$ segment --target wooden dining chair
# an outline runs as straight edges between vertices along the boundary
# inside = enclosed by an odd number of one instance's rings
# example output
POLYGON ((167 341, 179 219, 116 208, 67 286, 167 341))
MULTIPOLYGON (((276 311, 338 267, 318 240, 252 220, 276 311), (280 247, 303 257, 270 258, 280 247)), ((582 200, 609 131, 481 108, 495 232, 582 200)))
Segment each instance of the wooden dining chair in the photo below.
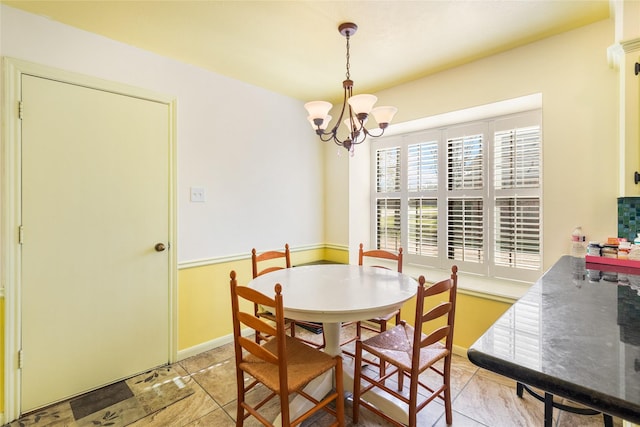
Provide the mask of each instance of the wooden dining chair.
MULTIPOLYGON (((387 329, 388 322, 395 317, 395 325, 400 324, 400 308, 383 316, 370 319, 364 323, 360 321, 343 324, 343 327, 347 327, 353 323, 356 323, 356 334, 341 342, 342 347, 362 337, 362 329, 378 333, 383 332, 387 329)), ((397 271, 402 273, 403 251, 400 247, 397 254, 389 251, 377 249, 364 251, 362 242, 359 244, 359 250, 358 265, 363 266, 365 257, 378 260, 383 259, 394 261, 397 263, 397 271)), ((355 354, 343 348, 343 352, 348 355, 354 357, 355 354)), ((381 265, 370 265, 379 268, 390 269, 389 267, 381 265)))
POLYGON ((414 327, 403 321, 398 325, 369 339, 356 341, 356 350, 353 397, 353 423, 358 424, 360 406, 367 408, 398 427, 403 425, 364 400, 362 396, 374 388, 394 397, 408 405, 408 427, 417 427, 417 413, 438 397, 444 402, 446 421, 448 425, 452 424, 451 389, 450 377, 457 287, 457 266, 453 266, 450 278, 441 281, 429 287, 425 287, 425 277, 420 275, 417 294, 414 327), (363 351, 380 359, 381 371, 370 369, 363 366, 363 351), (434 372, 441 381, 438 386, 428 385, 418 376, 428 370, 434 372), (405 376, 409 379, 408 393, 403 393, 405 376), (397 388, 387 384, 387 381, 392 382, 392 377, 397 379, 397 388), (436 301, 428 306, 426 299, 430 297, 436 301))
MULTIPOLYGON (((254 279, 259 276, 274 271, 286 268, 291 268, 290 253, 288 242, 285 246, 284 251, 271 250, 258 254, 254 247, 251 252, 252 264, 252 273, 254 279)), ((271 307, 264 307, 254 302, 254 313, 255 317, 269 319, 267 320, 276 321, 271 307)), ((295 327, 290 319, 286 319, 286 325, 292 336, 295 336, 295 327)), ((255 338, 255 342, 259 343, 264 340, 269 338, 262 335, 256 329, 255 338)))
POLYGON ((274 290, 275 296, 271 298, 251 288, 238 285, 235 271, 231 271, 230 279, 237 390, 237 406, 236 425, 240 427, 248 417, 253 416, 265 426, 272 426, 260 409, 268 402, 275 397, 279 398, 282 427, 299 425, 317 412, 322 410, 334 416, 337 420, 330 426, 344 426, 344 398, 342 357, 333 356, 311 347, 287 335, 285 329, 282 288, 280 284, 275 284, 274 290), (311 380, 333 372, 335 376, 335 390, 318 400, 309 395, 303 389, 311 380), (249 312, 240 310, 244 306, 244 301, 264 306, 273 307, 274 312, 275 326, 249 312), (311 407, 292 420, 288 401, 295 394, 311 402, 311 407), (248 392, 259 384, 264 385, 270 392, 266 397, 255 404, 251 404, 246 397, 248 392), (269 336, 262 345, 241 335, 243 326, 259 331, 262 336, 269 336), (329 403, 335 403, 335 410, 329 403))
MULTIPOLYGON (((397 271, 402 274, 403 258, 403 249, 399 248, 397 254, 384 250, 377 249, 366 251, 363 250, 363 244, 361 243, 359 247, 359 264, 361 267, 364 263, 364 258, 367 257, 377 259, 385 259, 395 261, 397 264, 397 271)), ((358 324, 357 336, 361 337, 361 329, 366 329, 378 333, 386 331, 388 322, 394 317, 396 325, 400 323, 400 309, 380 317, 374 318, 367 321, 369 324, 374 323, 376 327, 369 326, 360 322, 358 324)), ((372 265, 376 267, 388 269, 390 268, 380 265, 372 265)))
MULTIPOLYGON (((291 268, 290 251, 288 243, 286 243, 284 251, 271 250, 258 254, 255 248, 252 249, 252 268, 253 278, 275 271, 286 268, 291 268), (284 267, 282 263, 284 260, 284 267)), ((291 336, 296 338, 308 345, 320 349, 326 347, 326 340, 324 334, 320 343, 306 339, 300 336, 296 336, 296 325, 305 326, 313 328, 317 328, 318 324, 311 324, 310 322, 296 321, 287 318, 285 321, 291 336)), ((256 317, 263 318, 274 321, 273 314, 270 308, 254 304, 254 314, 256 317)), ((255 338, 256 344, 267 338, 261 335, 256 331, 255 338)))

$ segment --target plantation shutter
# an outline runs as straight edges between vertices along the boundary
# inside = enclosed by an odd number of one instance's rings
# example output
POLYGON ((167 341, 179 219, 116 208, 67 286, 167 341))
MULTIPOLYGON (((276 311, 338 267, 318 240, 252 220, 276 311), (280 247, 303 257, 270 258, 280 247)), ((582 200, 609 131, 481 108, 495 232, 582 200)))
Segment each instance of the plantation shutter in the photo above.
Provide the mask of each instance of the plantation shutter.
POLYGON ((437 200, 438 180, 438 140, 433 140, 409 145, 407 149, 407 185, 408 197, 407 224, 408 229, 406 253, 425 256, 434 258, 438 256, 438 204, 437 200))
POLYGON ((540 126, 535 126, 519 128, 495 132, 494 143, 495 176, 494 180, 496 189, 533 188, 539 187, 540 181, 540 126))
POLYGON ((401 200, 400 196, 401 184, 401 166, 400 147, 393 147, 376 150, 376 248, 393 251, 397 251, 401 244, 401 200))
POLYGON ((401 178, 400 174, 401 170, 400 155, 400 147, 394 147, 392 148, 377 150, 376 166, 377 176, 377 193, 388 193, 399 192, 401 188, 401 178))
POLYGON ((485 263, 485 230, 484 203, 482 191, 484 187, 484 135, 480 132, 465 133, 463 128, 463 134, 447 138, 447 259, 456 261, 480 264, 485 263))
POLYGON ((447 227, 447 245, 448 259, 452 260, 463 261, 474 263, 483 263, 485 258, 484 255, 484 229, 483 200, 480 198, 452 198, 448 200, 447 227))
POLYGON ((541 266, 540 246, 541 230, 541 211, 539 191, 541 179, 540 169, 541 159, 541 138, 540 125, 496 130, 494 137, 494 187, 495 191, 494 208, 494 265, 536 270, 541 266), (532 195, 527 195, 527 190, 535 190, 532 195))
POLYGON ((483 138, 481 133, 476 135, 464 136, 448 139, 447 143, 448 151, 448 190, 479 189, 483 188, 484 181, 483 162, 483 138))

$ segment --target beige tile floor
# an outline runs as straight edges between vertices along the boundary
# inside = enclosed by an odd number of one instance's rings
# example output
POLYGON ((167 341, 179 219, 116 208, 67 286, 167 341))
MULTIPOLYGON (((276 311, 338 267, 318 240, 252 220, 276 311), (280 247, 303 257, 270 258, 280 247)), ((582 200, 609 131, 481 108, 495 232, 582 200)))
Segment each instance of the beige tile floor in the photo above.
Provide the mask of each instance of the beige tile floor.
MULTIPOLYGON (((193 394, 165 408, 135 422, 131 426, 158 426, 193 427, 197 426, 224 427, 235 425, 236 395, 234 355, 232 343, 177 362, 171 367, 182 376, 182 381, 194 390, 193 394)), ((521 399, 516 396, 516 382, 476 367, 463 356, 454 356, 452 368, 453 425, 457 427, 486 426, 494 427, 543 426, 543 404, 527 394, 521 399)), ((582 416, 554 410, 554 427, 603 426, 602 416, 582 416)), ((443 405, 438 402, 433 402, 419 414, 419 426, 445 426, 443 405)), ((359 425, 369 427, 378 426, 385 427, 391 425, 365 409, 362 409, 359 425)), ((316 418, 306 423, 306 427, 323 427, 330 424, 330 416, 316 418)), ((346 396, 346 426, 352 426, 351 411, 351 400, 346 396)), ((244 426, 252 427, 261 425, 255 420, 250 418, 244 426)), ((622 427, 622 421, 614 417, 614 426, 622 427)), ((274 417, 279 410, 272 406, 270 413, 274 417)))

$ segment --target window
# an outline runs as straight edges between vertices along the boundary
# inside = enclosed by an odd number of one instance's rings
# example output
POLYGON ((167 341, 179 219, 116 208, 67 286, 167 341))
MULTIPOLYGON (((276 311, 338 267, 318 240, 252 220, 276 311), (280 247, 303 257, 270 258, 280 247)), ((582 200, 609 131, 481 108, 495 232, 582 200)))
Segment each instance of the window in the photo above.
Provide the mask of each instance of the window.
POLYGON ((395 250, 403 246, 406 261, 446 269, 456 263, 461 271, 527 281, 536 280, 541 268, 542 191, 541 186, 541 111, 537 110, 385 138, 377 142, 372 159, 375 182, 372 192, 375 240, 379 249, 395 250))

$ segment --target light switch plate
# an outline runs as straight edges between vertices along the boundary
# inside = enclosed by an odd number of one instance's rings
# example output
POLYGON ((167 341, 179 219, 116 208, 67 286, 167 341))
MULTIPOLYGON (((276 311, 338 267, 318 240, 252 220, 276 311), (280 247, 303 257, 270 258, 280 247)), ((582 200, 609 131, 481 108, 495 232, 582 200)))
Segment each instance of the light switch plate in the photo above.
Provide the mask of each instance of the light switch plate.
POLYGON ((193 202, 205 202, 206 200, 206 195, 204 187, 191 187, 190 190, 190 201, 193 202))

